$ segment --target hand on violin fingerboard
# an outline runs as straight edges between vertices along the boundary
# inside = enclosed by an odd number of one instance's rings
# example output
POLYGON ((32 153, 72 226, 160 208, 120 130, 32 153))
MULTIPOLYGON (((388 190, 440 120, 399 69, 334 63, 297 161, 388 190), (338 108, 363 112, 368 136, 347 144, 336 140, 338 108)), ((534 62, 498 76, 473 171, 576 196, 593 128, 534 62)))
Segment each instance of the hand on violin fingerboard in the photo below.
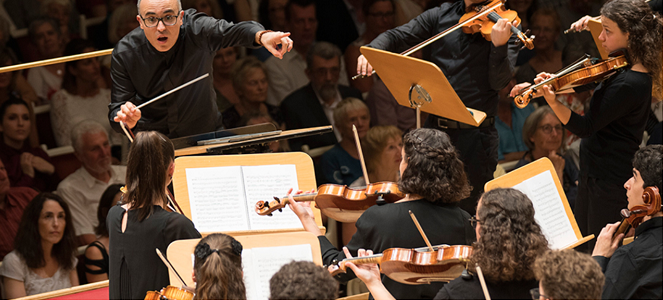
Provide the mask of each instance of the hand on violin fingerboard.
POLYGON ((618 234, 613 240, 613 235, 619 226, 621 222, 615 222, 617 223, 607 224, 601 231, 597 239, 596 244, 593 251, 592 256, 602 256, 607 258, 611 257, 619 246, 620 243, 624 237, 624 234, 618 234))
MULTIPOLYGON (((288 205, 293 211, 297 216, 302 224, 305 230, 317 236, 322 235, 320 230, 315 222, 315 217, 309 202, 299 202, 294 200, 292 193, 293 189, 292 188, 287 191, 287 196, 289 200, 288 205)), ((295 195, 304 193, 302 190, 298 190, 295 195)), ((315 190, 310 191, 315 193, 315 190)))
POLYGON ((515 19, 512 24, 506 19, 500 19, 493 25, 491 33, 491 40, 495 47, 499 47, 507 44, 512 34, 511 30, 511 26, 517 26, 517 22, 515 19))

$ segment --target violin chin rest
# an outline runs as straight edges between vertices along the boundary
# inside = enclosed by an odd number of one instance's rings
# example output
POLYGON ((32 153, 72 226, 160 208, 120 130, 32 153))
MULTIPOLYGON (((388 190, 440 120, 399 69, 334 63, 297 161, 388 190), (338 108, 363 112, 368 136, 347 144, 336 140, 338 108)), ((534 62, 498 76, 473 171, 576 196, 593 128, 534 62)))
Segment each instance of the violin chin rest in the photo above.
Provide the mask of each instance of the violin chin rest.
POLYGON ((468 281, 473 279, 473 275, 469 273, 467 269, 466 269, 462 271, 461 278, 464 280, 468 280, 468 281))

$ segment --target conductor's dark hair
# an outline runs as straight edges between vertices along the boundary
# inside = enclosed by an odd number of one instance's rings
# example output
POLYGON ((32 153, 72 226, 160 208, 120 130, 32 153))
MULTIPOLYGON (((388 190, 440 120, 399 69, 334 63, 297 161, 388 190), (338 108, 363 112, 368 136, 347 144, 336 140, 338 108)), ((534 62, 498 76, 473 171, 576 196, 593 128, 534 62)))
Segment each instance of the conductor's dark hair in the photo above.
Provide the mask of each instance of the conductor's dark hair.
POLYGON ((326 269, 309 261, 294 261, 282 266, 272 277, 269 282, 270 290, 270 300, 293 299, 305 299, 309 300, 324 299, 337 299, 339 284, 330 274, 326 269))
POLYGON ((113 184, 108 187, 101 196, 97 212, 98 224, 95 228, 95 235, 107 237, 110 235, 109 234, 106 223, 107 215, 113 204, 116 195, 121 192, 122 184, 113 184))
POLYGON ((663 161, 663 145, 649 145, 640 149, 635 153, 633 161, 633 167, 640 172, 640 174, 644 182, 643 184, 643 188, 651 186, 655 186, 659 189, 659 193, 663 193, 662 181, 663 161))
POLYGON ((408 132, 403 139, 403 147, 405 156, 401 159, 407 160, 407 167, 401 176, 398 185, 399 189, 404 193, 419 195, 432 202, 455 203, 469 196, 471 189, 464 168, 464 164, 460 159, 455 147, 451 143, 449 136, 445 132, 435 129, 421 128, 408 132))
POLYGON ((291 21, 292 13, 290 8, 294 5, 301 7, 307 7, 311 5, 316 5, 314 0, 291 0, 286 4, 285 11, 285 17, 286 21, 291 21))

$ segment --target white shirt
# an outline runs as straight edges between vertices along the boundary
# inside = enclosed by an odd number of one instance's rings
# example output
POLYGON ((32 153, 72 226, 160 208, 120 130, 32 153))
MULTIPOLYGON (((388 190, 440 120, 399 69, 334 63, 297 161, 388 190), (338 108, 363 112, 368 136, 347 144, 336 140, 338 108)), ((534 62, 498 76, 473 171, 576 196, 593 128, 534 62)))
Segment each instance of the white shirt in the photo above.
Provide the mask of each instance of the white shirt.
POLYGON ((338 104, 342 101, 340 91, 337 90, 336 96, 334 100, 331 104, 327 104, 320 96, 316 90, 314 89, 315 94, 321 105, 326 116, 333 128, 337 141, 341 141, 342 138, 339 130, 336 128, 333 115, 334 115, 334 111, 338 104))
POLYGON ((47 101, 50 101, 54 93, 60 90, 62 82, 62 78, 49 72, 45 67, 36 67, 31 69, 28 73, 27 80, 29 84, 33 87, 38 97, 47 101))
POLYGON ((97 212, 100 198, 108 186, 115 184, 124 184, 126 175, 126 166, 121 166, 111 165, 111 177, 108 183, 95 179, 83 166, 68 176, 58 185, 57 192, 67 203, 71 212, 73 224, 77 235, 90 234, 94 234, 94 228, 98 225, 97 212))

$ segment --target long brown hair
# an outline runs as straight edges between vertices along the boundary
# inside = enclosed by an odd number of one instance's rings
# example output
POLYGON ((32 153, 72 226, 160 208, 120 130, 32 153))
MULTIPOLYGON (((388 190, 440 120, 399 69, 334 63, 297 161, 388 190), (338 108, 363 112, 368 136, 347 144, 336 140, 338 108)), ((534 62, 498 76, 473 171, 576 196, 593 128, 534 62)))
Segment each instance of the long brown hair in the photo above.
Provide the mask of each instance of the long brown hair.
POLYGON ((126 184, 127 192, 125 196, 126 201, 130 204, 132 210, 136 209, 139 210, 138 219, 140 222, 150 216, 153 210, 153 205, 160 204, 165 204, 168 202, 165 190, 168 179, 168 169, 174 158, 174 147, 171 141, 164 135, 156 131, 138 132, 129 152, 126 175, 126 184))
POLYGON ((241 257, 242 245, 232 237, 221 233, 215 233, 201 239, 195 249, 194 273, 196 278, 196 299, 246 299, 246 291, 243 279, 242 262, 241 257))

